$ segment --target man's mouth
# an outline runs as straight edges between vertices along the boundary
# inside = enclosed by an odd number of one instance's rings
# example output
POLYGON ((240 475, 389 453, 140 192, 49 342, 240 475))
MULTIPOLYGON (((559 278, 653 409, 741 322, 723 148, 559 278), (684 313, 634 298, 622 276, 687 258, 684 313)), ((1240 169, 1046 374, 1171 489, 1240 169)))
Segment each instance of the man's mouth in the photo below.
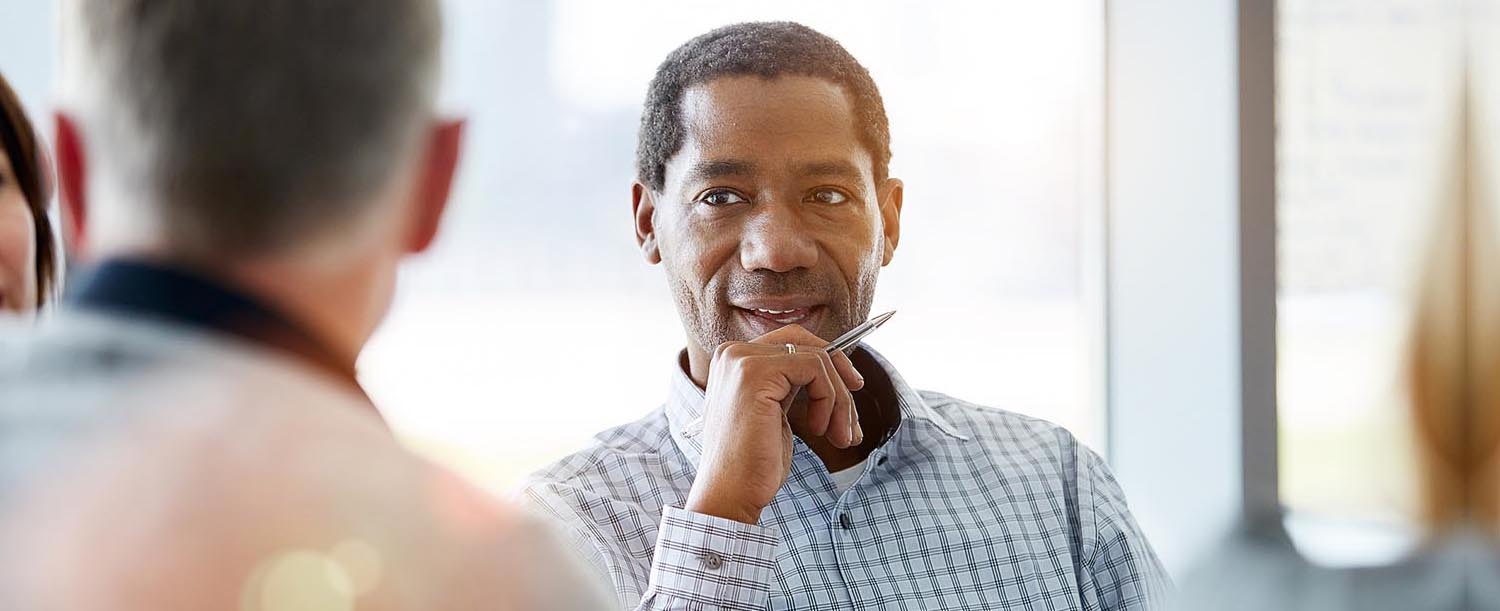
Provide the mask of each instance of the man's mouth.
POLYGON ((744 302, 733 307, 739 321, 745 340, 753 339, 789 325, 800 325, 815 334, 822 325, 827 307, 810 299, 789 299, 783 298, 771 299, 767 298, 744 302))
POLYGON ((805 322, 813 313, 815 308, 821 306, 811 306, 786 309, 756 308, 738 308, 752 316, 771 321, 782 325, 799 324, 805 322))

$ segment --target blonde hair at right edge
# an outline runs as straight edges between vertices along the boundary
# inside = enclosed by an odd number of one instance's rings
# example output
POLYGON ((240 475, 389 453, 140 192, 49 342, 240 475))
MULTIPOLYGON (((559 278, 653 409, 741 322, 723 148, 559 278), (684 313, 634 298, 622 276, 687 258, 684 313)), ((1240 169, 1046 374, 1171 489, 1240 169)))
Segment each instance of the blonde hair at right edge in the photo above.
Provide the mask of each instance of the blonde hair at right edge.
POLYGON ((1497 249, 1497 217, 1491 176, 1479 170, 1488 156, 1469 137, 1476 133, 1470 89, 1464 88, 1451 178, 1443 182, 1448 188, 1439 206, 1418 286, 1409 346, 1408 376, 1423 519, 1429 535, 1440 535, 1458 528, 1473 527, 1491 534, 1500 534, 1500 253, 1497 249))

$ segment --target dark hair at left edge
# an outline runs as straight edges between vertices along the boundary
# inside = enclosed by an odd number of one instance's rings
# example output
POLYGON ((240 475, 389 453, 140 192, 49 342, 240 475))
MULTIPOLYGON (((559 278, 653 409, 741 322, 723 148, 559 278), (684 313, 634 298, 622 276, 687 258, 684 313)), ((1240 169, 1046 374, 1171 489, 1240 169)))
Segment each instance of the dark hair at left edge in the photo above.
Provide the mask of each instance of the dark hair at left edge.
POLYGON ((18 98, 4 77, 0 74, 0 142, 10 162, 33 218, 36 251, 37 307, 44 306, 54 292, 59 264, 59 255, 48 211, 52 193, 51 170, 47 155, 23 109, 18 98))

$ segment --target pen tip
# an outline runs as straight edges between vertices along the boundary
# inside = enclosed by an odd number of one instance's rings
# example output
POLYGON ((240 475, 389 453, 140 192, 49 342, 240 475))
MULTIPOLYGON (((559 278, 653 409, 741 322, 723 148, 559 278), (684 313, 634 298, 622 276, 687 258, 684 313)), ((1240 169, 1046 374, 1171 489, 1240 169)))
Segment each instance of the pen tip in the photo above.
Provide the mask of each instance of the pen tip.
POLYGON ((897 312, 893 310, 879 315, 875 317, 874 322, 877 327, 884 324, 888 320, 897 312))

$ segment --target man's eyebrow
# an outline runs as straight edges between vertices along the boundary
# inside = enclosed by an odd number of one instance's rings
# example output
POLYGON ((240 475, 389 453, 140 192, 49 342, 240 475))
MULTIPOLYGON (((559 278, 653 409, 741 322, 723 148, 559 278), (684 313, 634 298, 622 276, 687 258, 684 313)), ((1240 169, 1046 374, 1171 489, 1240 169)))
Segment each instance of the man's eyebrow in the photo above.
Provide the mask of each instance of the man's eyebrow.
POLYGON ((795 166, 795 173, 800 176, 807 177, 820 177, 824 176, 846 178, 854 181, 862 178, 861 171, 851 163, 843 160, 825 160, 805 163, 795 166))
POLYGON ((727 176, 746 176, 754 173, 755 165, 751 162, 739 160, 707 160, 695 164, 687 173, 686 182, 690 184, 709 181, 727 176))

